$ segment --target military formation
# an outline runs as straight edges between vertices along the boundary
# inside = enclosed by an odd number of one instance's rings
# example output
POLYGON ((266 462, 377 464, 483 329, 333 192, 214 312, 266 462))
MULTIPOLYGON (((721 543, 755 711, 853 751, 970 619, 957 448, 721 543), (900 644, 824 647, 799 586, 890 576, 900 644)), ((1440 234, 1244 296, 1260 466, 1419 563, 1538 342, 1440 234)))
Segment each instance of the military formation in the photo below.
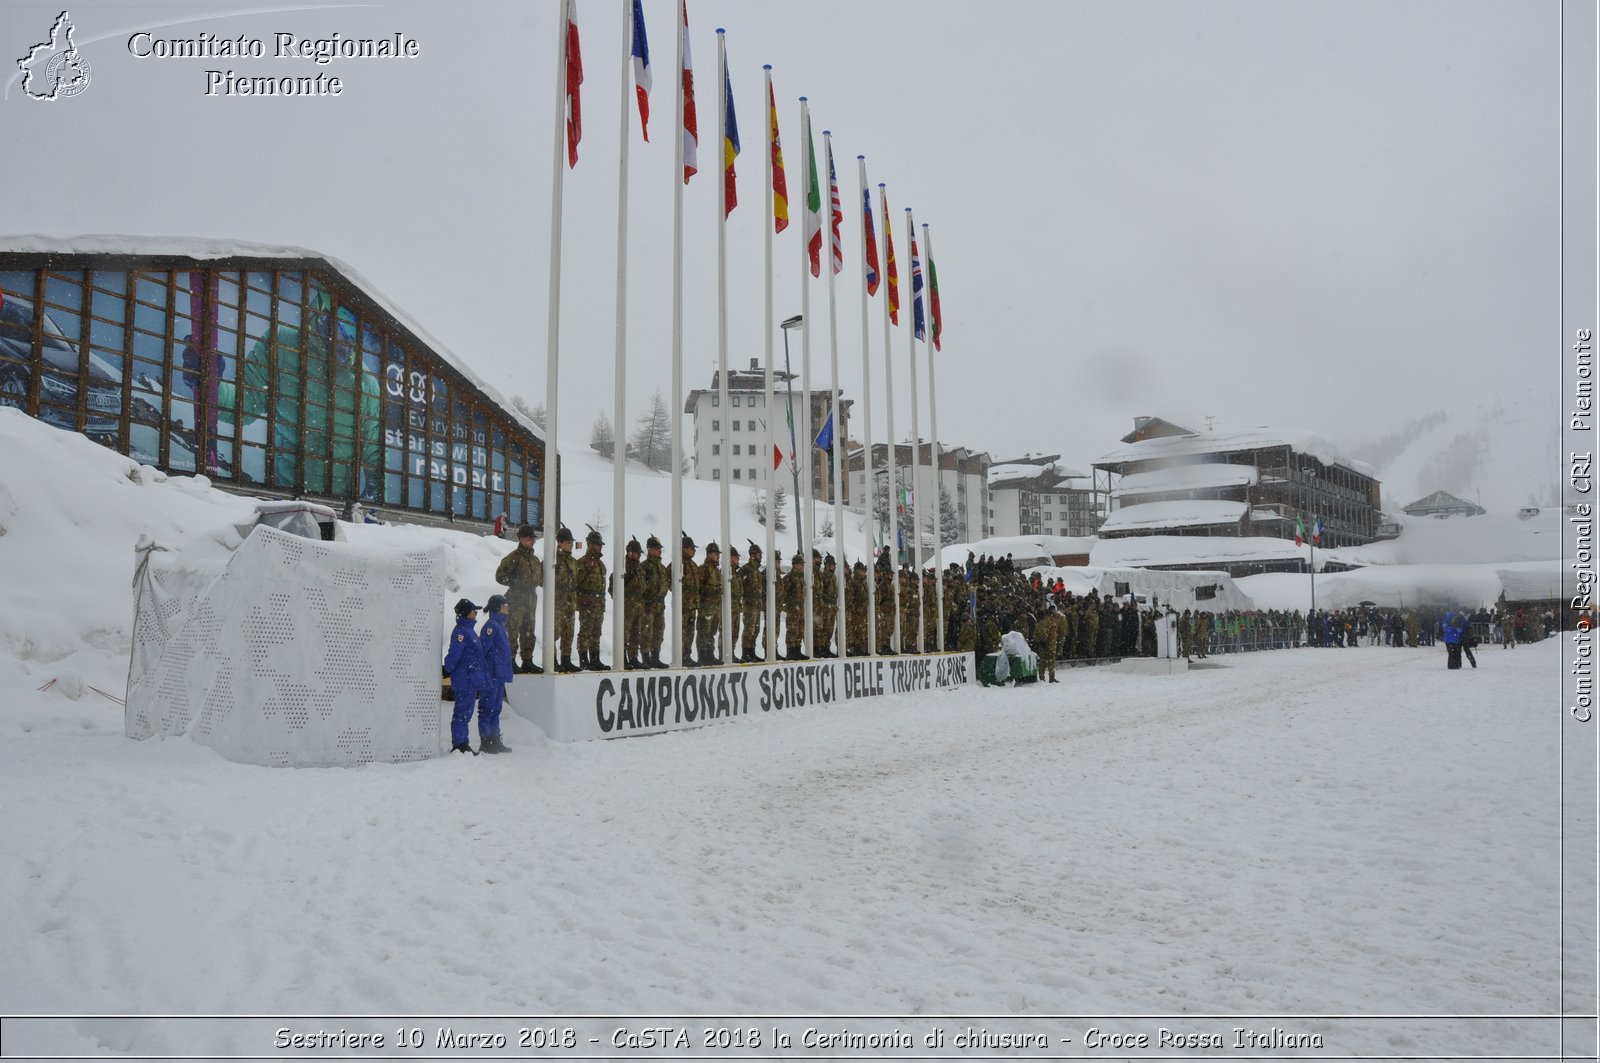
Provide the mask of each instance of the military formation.
MULTIPOLYGON (((920 633, 925 653, 938 650, 939 612, 933 575, 926 572, 920 587, 908 564, 895 571, 884 552, 872 572, 859 560, 845 573, 843 599, 839 596, 837 558, 814 549, 809 557, 795 552, 788 567, 773 573, 776 623, 782 632, 777 659, 793 661, 869 654, 869 616, 876 596, 877 653, 890 655, 897 644, 913 653, 920 633), (808 600, 806 578, 808 564, 814 574, 808 600), (896 632, 896 592, 899 596, 899 637, 896 632)), ((603 536, 591 527, 582 554, 574 556, 575 535, 563 525, 557 533, 554 558, 555 672, 568 673, 610 669, 601 659, 601 629, 610 594, 603 536)), ((635 537, 626 546, 622 564, 624 669, 668 668, 661 653, 667 628, 667 598, 672 586, 672 567, 662 559, 663 543, 652 534, 642 546, 635 537)), ((684 667, 721 666, 723 578, 721 546, 711 541, 701 550, 691 536, 681 536, 683 617, 678 659, 684 667)), ((538 662, 536 613, 544 576, 544 563, 534 551, 537 531, 526 523, 517 529, 517 545, 497 566, 494 580, 505 588, 510 610, 507 626, 516 673, 543 673, 538 662)), ((732 620, 727 642, 734 664, 766 661, 766 611, 768 571, 761 547, 750 541, 744 554, 730 544, 728 578, 732 620)), ((955 648, 969 599, 963 572, 954 564, 946 578, 944 610, 947 648, 955 648)))

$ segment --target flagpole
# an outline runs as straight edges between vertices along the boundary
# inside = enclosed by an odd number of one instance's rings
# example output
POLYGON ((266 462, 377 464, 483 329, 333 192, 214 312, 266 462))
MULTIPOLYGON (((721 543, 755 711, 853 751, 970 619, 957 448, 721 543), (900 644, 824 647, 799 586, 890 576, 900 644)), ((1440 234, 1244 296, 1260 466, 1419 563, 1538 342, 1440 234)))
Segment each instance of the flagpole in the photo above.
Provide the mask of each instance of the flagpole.
MULTIPOLYGON (((894 606, 891 650, 896 653, 903 652, 903 635, 901 622, 899 574, 899 512, 900 494, 897 483, 897 440, 894 427, 894 403, 890 303, 890 295, 895 294, 897 288, 889 287, 883 302, 882 322, 884 342, 887 460, 888 520, 886 548, 893 546, 890 585, 894 606)), ((898 278, 889 274, 889 265, 892 249, 890 219, 885 183, 879 183, 882 216, 884 220, 882 265, 887 285, 897 286, 898 278)))
MULTIPOLYGON (((844 618, 845 575, 848 569, 843 543, 844 508, 843 503, 842 456, 846 443, 839 406, 839 354, 834 246, 834 201, 838 198, 837 179, 831 144, 831 131, 825 130, 823 134, 829 171, 829 261, 827 265, 829 316, 830 367, 832 377, 829 415, 832 426, 832 443, 831 482, 833 501, 834 544, 838 563, 835 572, 835 603, 834 635, 839 657, 845 657, 844 618)), ((840 208, 842 225, 842 202, 840 208)))
POLYGON ((625 530, 625 494, 626 438, 623 434, 625 421, 627 272, 629 141, 629 85, 634 28, 633 21, 633 0, 621 0, 624 14, 623 54, 626 58, 621 69, 619 140, 617 267, 616 280, 615 367, 614 422, 612 447, 613 473, 613 559, 612 668, 620 668, 626 660, 624 563, 620 546, 625 530))
MULTIPOLYGON (((776 646, 776 506, 777 470, 770 459, 775 451, 773 346, 774 298, 773 230, 775 221, 774 154, 770 143, 765 155, 765 194, 766 220, 763 224, 765 281, 764 320, 764 353, 765 357, 764 406, 766 441, 761 464, 766 481, 765 549, 766 553, 765 588, 765 659, 769 664, 775 662, 776 646)), ((769 107, 768 114, 769 140, 776 140, 776 117, 770 63, 764 67, 769 107)))
POLYGON ((797 524, 801 525, 801 553, 804 558, 803 651, 806 657, 814 659, 813 631, 814 617, 813 586, 815 565, 807 548, 815 534, 815 499, 812 487, 812 452, 815 434, 811 413, 812 397, 810 366, 811 314, 809 304, 809 281, 810 201, 813 194, 814 151, 807 98, 800 97, 802 139, 807 153, 807 165, 802 168, 803 198, 808 213, 807 230, 801 243, 802 265, 800 280, 802 291, 802 382, 804 418, 802 436, 808 441, 801 445, 801 484, 805 498, 796 500, 797 524), (802 500, 805 518, 801 522, 802 500))
MULTIPOLYGON (((672 364, 671 383, 673 401, 672 420, 671 527, 667 541, 669 549, 683 533, 682 464, 683 376, 683 186, 687 180, 680 180, 684 165, 685 121, 685 77, 690 75, 682 68, 687 36, 685 0, 680 0, 680 16, 677 27, 677 51, 679 71, 675 103, 677 130, 674 159, 673 184, 672 364)), ((670 549, 672 564, 671 654, 676 667, 683 668, 683 588, 684 572, 682 548, 670 549)))
MULTIPOLYGON (((923 493, 920 482, 920 435, 917 385, 915 317, 920 294, 916 287, 918 272, 918 258, 913 248, 912 261, 911 295, 909 302, 911 317, 907 331, 912 428, 911 475, 912 492, 914 569, 917 606, 917 634, 916 653, 922 653, 926 645, 925 616, 923 605, 923 561, 921 511, 923 493)), ((915 242, 915 227, 912 208, 905 209, 908 247, 915 242)))
POLYGON ((870 383, 868 300, 866 277, 868 269, 868 243, 870 238, 867 226, 867 216, 871 209, 864 155, 858 155, 858 174, 864 208, 859 223, 861 232, 863 281, 860 291, 861 344, 863 377, 863 413, 864 529, 865 541, 864 554, 867 560, 867 655, 876 656, 878 648, 876 621, 876 559, 873 554, 875 519, 875 490, 873 470, 872 395, 870 383))
POLYGON ((728 166, 728 106, 731 92, 726 61, 725 30, 718 27, 718 120, 717 127, 722 146, 723 179, 717 182, 717 255, 718 385, 719 407, 722 411, 720 478, 721 482, 719 491, 721 552, 718 563, 722 579, 720 601, 721 623, 718 645, 720 661, 731 661, 734 654, 727 648, 732 633, 730 561, 731 557, 730 526, 730 495, 731 461, 729 442, 730 410, 728 378, 727 263, 726 229, 728 166))
POLYGON ((559 338, 563 189, 566 128, 568 39, 572 0, 562 0, 556 79, 553 165, 551 204, 551 232, 547 321, 546 419, 541 490, 546 554, 543 585, 544 605, 542 620, 543 667, 546 674, 553 675, 555 670, 555 532, 559 525, 557 431, 558 425, 559 338))
POLYGON ((935 586, 937 623, 936 644, 941 653, 946 650, 944 604, 944 567, 942 563, 943 530, 942 493, 942 475, 936 416, 935 363, 931 331, 934 327, 932 293, 932 268, 933 256, 929 226, 925 223, 922 227, 924 238, 924 250, 929 263, 929 319, 930 339, 925 348, 928 359, 928 382, 930 413, 931 460, 934 478, 933 500, 934 514, 934 530, 935 586))

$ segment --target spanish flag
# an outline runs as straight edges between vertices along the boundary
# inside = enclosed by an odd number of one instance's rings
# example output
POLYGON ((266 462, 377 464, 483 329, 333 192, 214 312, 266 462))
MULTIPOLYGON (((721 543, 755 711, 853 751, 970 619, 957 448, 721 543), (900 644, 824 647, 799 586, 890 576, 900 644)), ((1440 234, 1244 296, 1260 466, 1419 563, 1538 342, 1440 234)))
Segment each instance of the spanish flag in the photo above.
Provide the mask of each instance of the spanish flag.
POLYGON ((774 233, 780 233, 786 229, 789 223, 786 182, 774 94, 769 81, 769 117, 772 176, 774 224, 774 233))

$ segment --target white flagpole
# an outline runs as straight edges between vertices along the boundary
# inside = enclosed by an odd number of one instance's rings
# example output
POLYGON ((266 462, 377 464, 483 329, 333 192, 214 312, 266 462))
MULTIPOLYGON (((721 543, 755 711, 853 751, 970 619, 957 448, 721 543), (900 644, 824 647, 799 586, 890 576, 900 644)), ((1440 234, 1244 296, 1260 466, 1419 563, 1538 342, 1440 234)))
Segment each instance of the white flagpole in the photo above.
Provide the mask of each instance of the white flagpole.
POLYGON ((828 249, 826 270, 828 282, 830 365, 832 378, 829 415, 832 419, 832 449, 831 482, 833 497, 834 542, 837 561, 835 576, 836 613, 834 623, 834 635, 839 657, 845 657, 844 616, 845 577, 849 568, 844 549, 844 524, 842 457, 846 442, 839 404, 839 353, 836 290, 836 274, 833 261, 832 199, 837 186, 836 169, 833 162, 830 131, 823 132, 829 171, 828 233, 827 238, 828 249))
POLYGON ((727 207, 726 156, 727 106, 729 100, 724 29, 718 27, 717 134, 717 157, 724 171, 717 183, 717 289, 718 335, 718 395, 722 417, 719 506, 721 547, 719 567, 722 576, 721 619, 718 648, 722 662, 732 661, 734 654, 729 648, 732 632, 730 561, 731 557, 730 524, 731 457, 729 444, 730 410, 728 378, 727 263, 726 232, 727 207))
POLYGON ((674 138, 673 202, 672 349, 672 439, 671 524, 666 543, 672 559, 671 659, 677 667, 684 667, 682 648, 684 565, 679 540, 683 532, 682 466, 683 462, 683 188, 685 95, 682 64, 687 31, 684 0, 680 0, 680 17, 677 21, 676 78, 676 130, 674 138))
POLYGON ((624 433, 625 416, 626 347, 628 190, 630 118, 629 82, 632 64, 633 0, 621 0, 624 16, 623 62, 621 68, 620 121, 619 125, 618 216, 614 386, 613 477, 612 668, 621 668, 626 658, 623 537, 626 533, 625 496, 626 437, 624 433))
POLYGON ((925 223, 922 227, 924 238, 923 250, 930 264, 928 290, 928 324, 930 339, 925 348, 928 359, 928 383, 930 410, 931 461, 934 477, 933 499, 935 532, 934 536, 935 586, 937 618, 936 644, 941 652, 946 650, 944 603, 944 567, 942 563, 943 528, 942 497, 942 472, 940 466, 940 447, 937 433, 934 347, 931 341, 933 325, 932 294, 932 254, 930 228, 925 223))
MULTIPOLYGON (((887 488, 889 492, 887 548, 891 550, 891 591, 894 602, 892 652, 903 652, 900 608, 898 518, 900 496, 897 485, 897 445, 894 427, 894 403, 890 312, 888 295, 886 290, 882 318, 884 341, 887 460, 887 488)), ((881 264, 885 271, 885 284, 889 283, 887 273, 891 248, 889 216, 885 183, 879 183, 883 227, 881 264)))
POLYGON ((546 559, 543 584, 544 604, 542 619, 543 669, 548 676, 555 672, 555 535, 559 525, 557 433, 558 418, 559 337, 562 228, 562 201, 565 155, 567 39, 571 0, 563 0, 558 35, 559 40, 556 79, 553 165, 551 207, 551 230, 547 324, 546 418, 541 491, 546 559))
POLYGON ((765 270, 764 337, 765 372, 763 409, 766 428, 766 445, 761 458, 766 487, 765 556, 766 563, 765 628, 766 649, 763 655, 769 664, 776 660, 776 580, 777 566, 775 521, 777 476, 771 462, 775 447, 773 350, 774 302, 773 230, 775 207, 773 155, 770 142, 774 118, 771 64, 764 67, 769 105, 763 123, 767 127, 768 145, 765 153, 765 218, 763 222, 765 270))
POLYGON ((875 559, 873 555, 875 520, 873 470, 872 395, 870 383, 868 300, 866 280, 868 236, 865 213, 871 209, 864 155, 858 155, 858 173, 864 211, 858 220, 861 232, 863 277, 860 292, 861 314, 861 341, 863 380, 863 415, 864 527, 865 537, 864 554, 867 564, 867 655, 876 655, 878 647, 876 625, 875 559))
MULTIPOLYGON (((925 614, 923 610, 923 562, 921 513, 923 493, 920 477, 920 436, 917 386, 915 317, 919 294, 915 287, 917 274, 918 256, 912 254, 909 259, 911 263, 910 292, 907 307, 909 318, 907 324, 912 430, 911 472, 913 521, 914 581, 917 605, 915 652, 922 653, 926 644, 925 633, 925 614)), ((912 207, 905 209, 908 249, 914 241, 915 229, 912 207)))
MULTIPOLYGON (((815 533, 815 499, 812 484, 812 455, 816 429, 813 423, 810 359, 811 316, 809 302, 809 248, 810 234, 808 230, 801 235, 802 268, 800 276, 802 291, 802 379, 803 401, 802 436, 798 443, 801 454, 801 488, 805 499, 796 499, 796 516, 801 528, 801 553, 804 559, 803 653, 810 658, 815 658, 813 642, 813 583, 815 576, 811 547, 815 533), (804 521, 799 519, 803 509, 804 521)), ((814 158, 808 104, 803 96, 800 100, 802 135, 806 159, 802 167, 802 202, 807 213, 806 229, 810 224, 811 171, 814 158)))

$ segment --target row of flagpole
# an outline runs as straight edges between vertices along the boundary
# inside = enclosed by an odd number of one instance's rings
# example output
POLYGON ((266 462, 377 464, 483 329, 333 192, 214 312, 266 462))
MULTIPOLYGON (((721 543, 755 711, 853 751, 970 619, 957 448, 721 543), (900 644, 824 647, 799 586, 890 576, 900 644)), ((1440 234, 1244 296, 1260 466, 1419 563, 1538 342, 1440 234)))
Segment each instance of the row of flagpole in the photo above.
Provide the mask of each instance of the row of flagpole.
MULTIPOLYGON (((557 560, 553 529, 560 529, 557 466, 563 156, 575 168, 581 135, 582 66, 574 0, 562 0, 557 69, 557 118, 554 131, 545 440, 541 494, 547 543, 543 590, 547 604, 553 602, 557 560)), ((912 210, 906 207, 907 238, 912 256, 912 327, 907 329, 912 418, 910 489, 906 498, 897 488, 891 326, 898 323, 898 281, 886 186, 879 184, 888 283, 883 312, 889 535, 883 547, 901 557, 899 507, 910 505, 918 604, 923 594, 921 445, 915 345, 925 339, 921 267, 912 210)), ((643 138, 648 141, 650 66, 641 0, 623 0, 625 62, 621 70, 613 465, 613 523, 619 539, 625 526, 628 181, 629 151, 628 81, 631 67, 643 138)), ((683 530, 682 470, 683 246, 683 188, 697 171, 698 137, 685 0, 680 0, 676 35, 680 69, 675 95, 678 136, 674 138, 674 181, 672 302, 672 530, 683 530)), ((764 229, 765 285, 764 316, 766 451, 776 459, 766 482, 766 660, 776 657, 776 473, 781 460, 773 422, 773 236, 788 226, 787 192, 770 66, 765 66, 770 148, 766 160, 766 207, 773 226, 764 229)), ((821 191, 808 101, 800 97, 800 120, 806 155, 801 177, 805 212, 801 280, 802 391, 805 396, 807 439, 789 457, 799 462, 805 498, 794 500, 802 547, 817 540, 811 451, 822 440, 812 424, 810 280, 823 269, 821 191)), ((843 218, 830 132, 823 132, 829 187, 828 303, 831 380, 825 434, 829 434, 834 541, 840 564, 835 574, 837 645, 845 650, 846 561, 843 504, 848 439, 840 416, 836 276, 844 267, 840 228, 843 218)), ((724 172, 717 199, 718 407, 726 424, 729 407, 726 221, 736 202, 734 163, 739 147, 723 29, 717 29, 718 127, 722 132, 724 172)), ((867 303, 881 283, 865 157, 857 155, 862 197, 862 333, 866 550, 873 556, 876 524, 867 303)), ((927 348, 934 518, 935 642, 944 650, 943 567, 937 562, 943 537, 933 352, 940 347, 941 322, 929 227, 922 226, 931 277, 932 343, 927 348)), ((720 659, 734 659, 730 554, 721 554, 720 659)), ((727 429, 719 437, 719 528, 722 542, 729 547, 731 468, 727 429)), ((625 659, 624 564, 617 556, 612 576, 614 665, 625 659)), ((899 579, 893 579, 893 648, 919 650, 927 644, 924 608, 917 608, 915 647, 907 647, 901 621, 899 579)), ((815 656, 813 601, 816 567, 805 565, 803 650, 815 656)), ((670 629, 674 662, 681 665, 685 641, 682 594, 674 593, 670 629)), ((556 667, 555 609, 542 609, 543 665, 548 673, 556 667)), ((867 581, 867 630, 869 653, 878 648, 876 582, 870 570, 867 581)), ((673 590, 684 585, 684 552, 674 547, 671 566, 673 590)))

